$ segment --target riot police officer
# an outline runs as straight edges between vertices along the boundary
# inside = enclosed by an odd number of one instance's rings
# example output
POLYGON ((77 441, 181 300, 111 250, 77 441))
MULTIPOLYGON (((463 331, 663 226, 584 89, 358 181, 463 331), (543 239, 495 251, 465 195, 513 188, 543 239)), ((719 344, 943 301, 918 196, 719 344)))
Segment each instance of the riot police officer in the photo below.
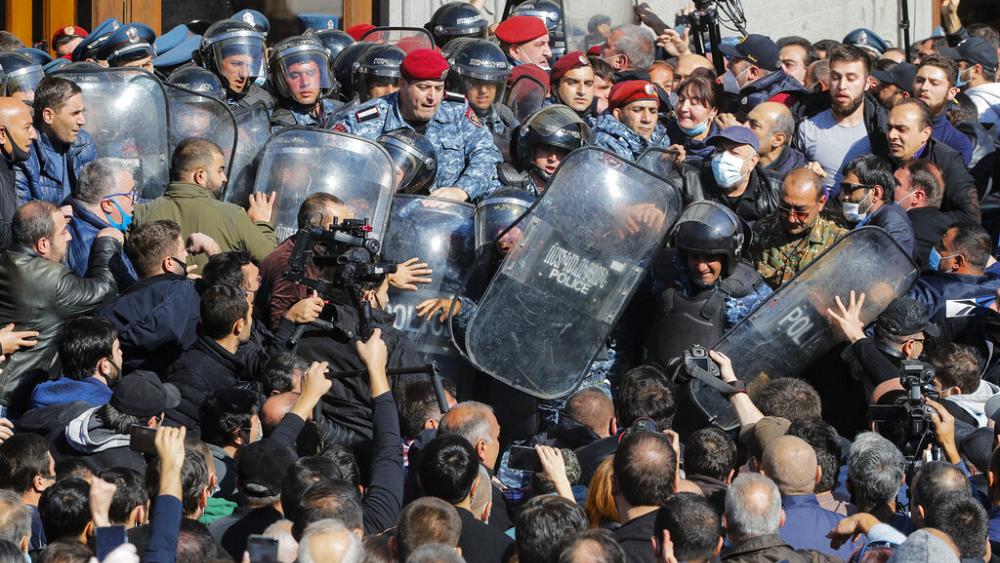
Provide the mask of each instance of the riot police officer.
POLYGON ((140 68, 149 72, 153 72, 153 58, 154 52, 153 43, 156 38, 155 32, 147 25, 140 23, 129 23, 115 30, 97 51, 97 58, 108 62, 109 67, 131 67, 140 68))
POLYGON ((460 201, 475 201, 487 195, 497 187, 496 167, 503 160, 489 132, 463 98, 445 99, 444 83, 449 69, 448 63, 440 54, 428 49, 417 49, 406 56, 401 65, 401 89, 396 93, 361 104, 333 127, 334 131, 346 132, 373 140, 385 132, 404 127, 412 129, 426 136, 434 146, 438 167, 433 196, 460 201))
POLYGON ((597 116, 597 99, 595 95, 595 86, 596 76, 590 61, 582 51, 574 51, 565 55, 554 64, 550 74, 551 94, 548 103, 564 104, 574 111, 592 127, 596 124, 597 116))
POLYGON ((272 74, 271 81, 281 98, 278 106, 272 111, 271 120, 272 129, 297 125, 322 127, 339 105, 326 97, 333 86, 333 80, 330 74, 328 53, 320 42, 311 37, 293 36, 281 41, 271 49, 270 67, 272 74))
POLYGON ((640 80, 618 82, 612 89, 609 98, 609 111, 601 115, 594 126, 592 144, 611 150, 623 158, 635 161, 643 151, 651 147, 667 148, 669 140, 665 127, 657 121, 660 102, 656 88, 651 82, 640 80))
POLYGON ((226 102, 233 110, 245 110, 262 103, 269 111, 275 106, 275 100, 268 92, 254 82, 263 70, 264 44, 265 36, 253 26, 241 21, 221 20, 208 28, 202 38, 199 48, 199 55, 202 65, 218 75, 226 90, 226 102))
POLYGON ((549 43, 553 60, 557 60, 565 54, 566 50, 565 36, 562 32, 562 10, 560 4, 552 0, 528 0, 522 2, 511 11, 511 16, 531 16, 541 19, 548 31, 549 37, 549 43))
POLYGON ((360 102, 364 102, 374 98, 385 96, 398 91, 401 74, 399 67, 406 55, 403 50, 393 45, 381 44, 376 44, 367 48, 360 56, 354 66, 354 73, 353 86, 360 102))
POLYGON ((739 322, 773 292, 750 263, 742 259, 749 232, 744 222, 728 207, 713 201, 701 201, 689 205, 675 224, 672 236, 674 248, 666 249, 657 257, 652 266, 652 290, 657 304, 646 344, 647 359, 664 366, 694 344, 709 346, 717 341, 727 329, 739 322))
POLYGON ((0 82, 0 96, 11 97, 24 101, 30 101, 34 99, 34 91, 44 75, 42 67, 36 64, 26 56, 18 53, 10 52, 0 53, 0 68, 5 74, 0 82))
POLYGON ((500 166, 498 172, 501 183, 505 186, 523 189, 536 196, 541 195, 556 169, 569 152, 586 145, 590 136, 590 128, 573 110, 563 105, 551 105, 540 110, 531 116, 518 128, 514 145, 514 163, 505 163, 500 166))
POLYGON ((337 29, 309 30, 306 31, 303 35, 307 37, 313 37, 321 43, 327 51, 329 63, 330 75, 334 80, 333 87, 329 92, 328 97, 333 100, 340 100, 341 84, 336 80, 335 63, 336 58, 342 51, 355 42, 353 38, 345 32, 337 29))
POLYGON ((393 161, 396 171, 396 192, 421 195, 426 195, 434 187, 433 182, 437 172, 437 164, 433 145, 424 136, 409 128, 401 128, 385 133, 375 140, 386 149, 393 161))
POLYGON ((217 76, 212 72, 200 67, 192 66, 179 69, 172 73, 167 80, 167 83, 223 101, 225 98, 225 89, 217 76))
POLYGON ((354 76, 355 64, 363 53, 375 43, 367 42, 358 42, 347 46, 336 57, 333 62, 334 77, 339 86, 339 96, 341 101, 345 102, 349 106, 356 105, 358 101, 354 85, 354 76))
POLYGON ((433 35, 437 47, 442 48, 451 41, 458 38, 466 37, 486 39, 488 33, 489 22, 476 7, 467 2, 452 2, 443 5, 435 11, 430 20, 424 27, 433 35))
POLYGON ((449 58, 451 69, 449 76, 449 90, 465 95, 469 104, 486 127, 490 129, 496 146, 506 157, 510 155, 509 148, 512 130, 518 125, 512 110, 501 102, 511 69, 506 57, 499 47, 484 39, 467 39, 449 58))

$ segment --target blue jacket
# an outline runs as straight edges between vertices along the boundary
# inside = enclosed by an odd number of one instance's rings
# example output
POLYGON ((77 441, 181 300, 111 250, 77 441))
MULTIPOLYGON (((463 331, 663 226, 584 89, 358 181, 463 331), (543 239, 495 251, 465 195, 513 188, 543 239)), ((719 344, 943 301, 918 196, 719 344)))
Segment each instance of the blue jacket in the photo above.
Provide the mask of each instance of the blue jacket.
POLYGON ((612 151, 620 157, 632 161, 636 161, 641 153, 651 147, 666 148, 671 144, 666 129, 662 124, 657 123, 651 139, 647 140, 621 122, 609 113, 603 113, 597 120, 592 132, 591 144, 612 151))
MULTIPOLYGON (((808 92, 802 84, 792 77, 779 70, 744 86, 739 93, 739 107, 740 111, 748 113, 759 104, 770 100, 780 94, 787 94, 792 102, 796 101, 808 92)), ((782 102, 788 107, 793 104, 782 102)))
POLYGON ((899 206, 888 202, 858 224, 856 228, 864 226, 873 226, 882 228, 899 244, 908 255, 914 256, 915 237, 912 224, 906 212, 899 206))
POLYGON ((81 380, 77 380, 64 376, 55 380, 43 382, 35 387, 31 396, 31 408, 37 408, 72 403, 76 401, 84 401, 95 406, 100 406, 109 402, 112 394, 111 388, 93 376, 81 380))
POLYGON ((676 118, 671 118, 666 125, 666 130, 670 139, 674 139, 675 142, 683 145, 686 153, 686 157, 695 157, 707 160, 711 159, 715 150, 715 146, 706 144, 704 141, 719 131, 714 122, 710 123, 709 128, 709 132, 705 139, 696 139, 685 134, 681 129, 677 122, 676 118))
POLYGON ((1000 289, 1000 275, 993 271, 987 271, 982 275, 967 275, 929 271, 923 273, 906 296, 923 304, 927 307, 929 317, 934 322, 939 323, 950 318, 972 316, 978 313, 977 300, 988 300, 996 296, 996 289, 1000 289))
POLYGON ((15 183, 19 205, 31 200, 41 199, 60 206, 69 196, 76 184, 76 180, 83 166, 96 158, 96 144, 92 136, 84 130, 80 130, 76 142, 70 146, 65 155, 57 152, 47 135, 39 130, 37 141, 32 142, 29 152, 29 159, 15 165, 15 183), (64 164, 67 160, 71 164, 69 174, 66 173, 64 164))
MULTIPOLYGON (((89 263, 91 246, 99 231, 110 226, 95 215, 80 202, 74 198, 70 198, 69 203, 73 209, 74 217, 68 228, 72 237, 68 247, 67 263, 76 275, 81 277, 85 276, 89 263)), ((109 266, 120 291, 124 291, 139 279, 123 248, 111 260, 109 266)))
POLYGON ((826 534, 835 527, 845 516, 822 508, 814 494, 782 496, 781 502, 785 515, 785 521, 779 532, 782 539, 796 550, 810 549, 848 561, 856 545, 852 542, 848 542, 835 551, 830 546, 830 541, 826 538, 826 534))
MULTIPOLYGON (((494 143, 491 131, 481 123, 479 118, 464 99, 460 102, 447 99, 442 101, 433 118, 429 121, 423 134, 435 148, 437 163, 437 172, 433 187, 459 187, 468 194, 469 201, 474 202, 488 195, 498 188, 497 167, 504 159, 494 143)), ((398 92, 370 100, 362 104, 333 127, 334 131, 349 133, 373 140, 382 134, 400 128, 413 128, 402 116, 398 107, 398 92)))
POLYGON ((935 118, 932 134, 932 138, 948 146, 961 153, 966 167, 970 165, 973 153, 973 146, 972 141, 968 137, 953 126, 947 119, 946 112, 941 112, 943 113, 935 118))
POLYGON ((150 370, 163 377, 168 366, 176 360, 182 352, 191 347, 197 339, 197 328, 200 321, 200 298, 193 281, 174 274, 162 274, 138 281, 115 300, 99 309, 96 314, 100 317, 109 319, 116 326, 124 359, 124 372, 128 373, 137 369, 150 370))

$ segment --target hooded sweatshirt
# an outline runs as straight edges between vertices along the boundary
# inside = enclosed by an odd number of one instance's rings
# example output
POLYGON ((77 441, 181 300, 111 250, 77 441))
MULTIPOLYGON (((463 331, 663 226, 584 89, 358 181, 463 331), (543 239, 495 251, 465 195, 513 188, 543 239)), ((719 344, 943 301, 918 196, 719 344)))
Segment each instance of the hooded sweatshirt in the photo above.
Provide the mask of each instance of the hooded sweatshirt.
POLYGON ((94 407, 82 413, 77 417, 69 422, 66 427, 65 436, 68 443, 72 448, 83 454, 93 454, 113 448, 129 446, 129 436, 115 433, 113 430, 101 427, 100 421, 94 416, 99 407, 94 407))
POLYGON ((994 133, 998 132, 996 128, 1000 128, 1000 83, 989 83, 974 87, 969 88, 966 93, 975 105, 979 113, 979 121, 984 125, 993 124, 995 128, 994 133))
POLYGON ((972 393, 967 394, 951 395, 945 399, 955 404, 974 418, 977 422, 979 427, 983 427, 987 426, 988 418, 985 414, 984 410, 986 402, 993 396, 1000 393, 1000 387, 982 379, 977 389, 972 393))

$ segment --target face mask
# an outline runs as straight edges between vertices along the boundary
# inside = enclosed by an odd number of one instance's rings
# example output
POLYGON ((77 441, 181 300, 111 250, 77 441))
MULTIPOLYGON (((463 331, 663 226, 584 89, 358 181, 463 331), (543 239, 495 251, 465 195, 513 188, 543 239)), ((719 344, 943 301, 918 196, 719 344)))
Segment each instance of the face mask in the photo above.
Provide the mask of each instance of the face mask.
MULTIPOLYGON (((968 79, 967 78, 963 78, 964 71, 960 71, 955 86, 958 88, 962 88, 966 86, 968 81, 968 79)), ((970 69, 965 69, 968 70, 970 69)))
POLYGON ((694 127, 690 128, 679 127, 685 135, 692 137, 700 135, 708 129, 709 123, 712 120, 710 115, 707 119, 694 127))
POLYGON ((867 194, 866 198, 861 201, 856 203, 850 202, 844 202, 842 205, 844 218, 850 222, 855 223, 859 222, 866 218, 870 210, 871 204, 868 204, 863 212, 861 210, 861 204, 867 200, 867 194))
POLYGON ((932 246, 929 256, 928 261, 928 265, 931 271, 940 271, 940 264, 943 259, 953 258, 959 255, 956 254, 945 256, 940 255, 940 254, 936 248, 932 246))
POLYGON ((712 169, 714 177, 719 186, 724 189, 733 188, 743 179, 744 175, 742 171, 744 160, 741 158, 727 151, 717 155, 712 160, 712 169))
POLYGON ((735 75, 729 70, 726 71, 723 76, 723 86, 726 93, 737 94, 740 92, 741 88, 739 81, 742 76, 749 71, 749 67, 748 67, 737 75, 735 75))
POLYGON ((123 209, 118 203, 113 200, 108 200, 114 205, 122 217, 122 221, 120 223, 112 219, 110 214, 105 213, 106 219, 111 226, 123 232, 127 231, 133 219, 133 216, 125 213, 123 209))
POLYGON ((903 198, 895 202, 898 206, 902 207, 905 211, 909 209, 903 206, 903 203, 918 192, 914 191, 907 195, 903 198))
POLYGON ((19 146, 11 138, 11 147, 12 147, 10 156, 11 160, 15 163, 24 162, 28 160, 29 156, 29 152, 23 149, 19 146))

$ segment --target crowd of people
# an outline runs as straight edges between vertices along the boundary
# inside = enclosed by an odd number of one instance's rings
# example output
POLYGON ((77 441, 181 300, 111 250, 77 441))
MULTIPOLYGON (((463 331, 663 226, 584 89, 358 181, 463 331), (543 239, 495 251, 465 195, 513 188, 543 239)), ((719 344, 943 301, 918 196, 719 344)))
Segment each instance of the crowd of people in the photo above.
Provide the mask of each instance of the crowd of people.
POLYGON ((106 20, 89 32, 76 25, 58 30, 47 52, 0 33, 0 562, 373 562, 568 563, 996 561, 1000 538, 1000 268, 997 262, 1000 119, 1000 32, 986 24, 962 25, 956 0, 941 0, 941 30, 900 49, 864 28, 835 41, 750 34, 712 44, 640 3, 630 14, 572 14, 551 0, 525 0, 496 22, 474 2, 446 2, 423 31, 359 24, 340 32, 333 18, 302 16, 303 34, 274 40, 266 16, 249 9, 207 26, 195 21, 159 36, 145 24, 106 20), (867 232, 867 254, 841 274, 884 282, 835 290, 814 279, 811 300, 836 304, 815 313, 830 346, 784 349, 764 330, 744 358, 710 347, 756 312, 772 307, 832 249, 867 232), (584 210, 587 173, 595 183, 641 178, 640 184, 597 186, 627 200, 629 186, 673 203, 606 207, 621 220, 587 226, 588 245, 632 245, 638 272, 606 294, 597 293, 627 267, 568 255, 573 236, 549 220, 584 210), (524 356, 544 334, 490 290, 501 277, 518 279, 526 303, 558 302, 577 316, 557 332, 599 341, 561 347, 567 364, 587 366, 568 382, 546 380, 547 359, 524 356), (565 259, 558 288, 547 286, 528 248, 551 230, 565 259), (142 107, 143 120, 110 126, 128 84, 153 101, 172 91, 171 104, 142 107), (786 373, 750 373, 753 356, 785 356, 786 373), (483 322, 510 323, 496 328, 491 360, 483 359, 483 322), (539 372, 510 377, 494 364, 537 365, 539 372), (169 145, 169 153, 151 155, 139 138, 169 145), (467 264, 460 285, 444 279, 455 264, 467 264), (696 380, 692 365, 710 365, 713 381, 696 380), (696 344, 710 348, 705 364, 690 361, 696 344), (622 176, 604 175, 578 164, 599 162, 622 176), (446 209, 465 219, 426 220, 446 209))

